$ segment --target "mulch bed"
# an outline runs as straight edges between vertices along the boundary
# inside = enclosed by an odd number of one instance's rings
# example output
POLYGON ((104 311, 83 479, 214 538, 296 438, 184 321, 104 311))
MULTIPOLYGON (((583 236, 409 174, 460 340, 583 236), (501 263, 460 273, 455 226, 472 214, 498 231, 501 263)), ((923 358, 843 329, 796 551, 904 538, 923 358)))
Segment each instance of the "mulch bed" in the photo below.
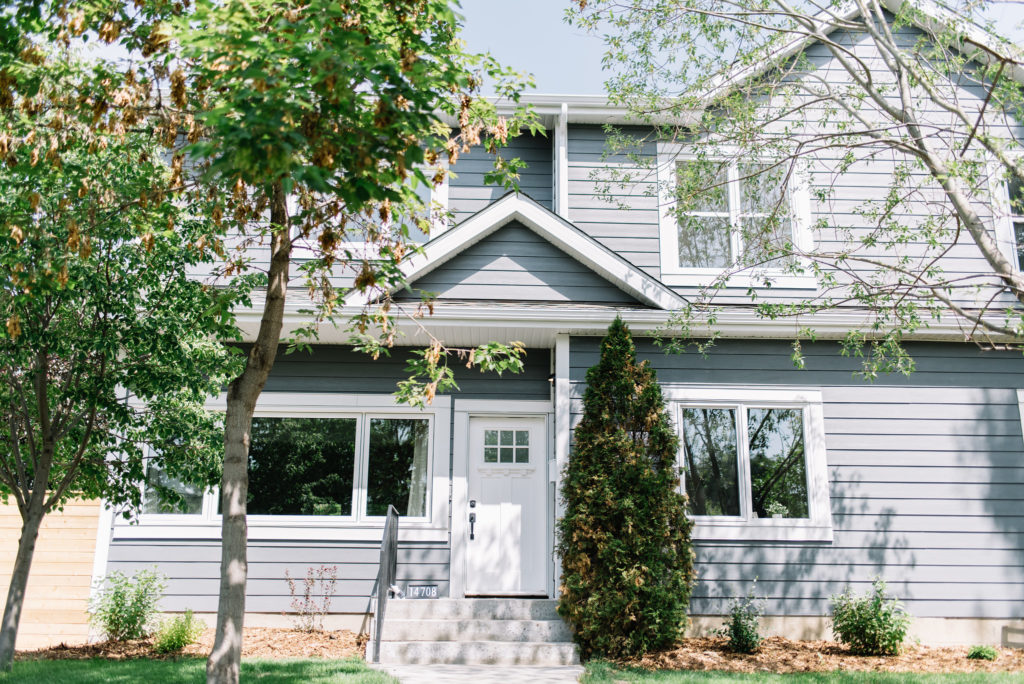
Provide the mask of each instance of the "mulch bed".
POLYGON ((900 655, 889 657, 859 656, 850 654, 848 649, 834 642, 824 641, 798 641, 775 637, 764 639, 760 653, 749 655, 733 653, 726 648, 726 637, 685 638, 680 646, 672 650, 651 654, 641 659, 618 664, 649 669, 698 670, 713 670, 750 673, 784 673, 847 670, 886 672, 1024 672, 1024 649, 998 648, 999 656, 995 661, 967 660, 968 647, 932 647, 908 645, 900 655))
MULTIPOLYGON (((685 638, 678 648, 618 664, 649 669, 702 670, 755 673, 825 672, 839 670, 890 672, 1024 672, 1024 649, 998 648, 999 656, 995 661, 966 659, 968 647, 941 647, 907 646, 901 655, 890 657, 854 656, 844 647, 830 641, 798 641, 775 637, 765 639, 759 653, 750 655, 732 653, 727 649, 725 637, 685 638)), ((367 636, 346 630, 307 633, 290 629, 268 628, 246 628, 243 649, 243 658, 331 658, 364 657, 367 636)), ((152 649, 152 641, 108 642, 71 646, 62 645, 38 651, 17 652, 17 659, 101 659, 120 660, 137 658, 166 659, 181 657, 205 657, 213 646, 213 630, 207 630, 199 641, 178 654, 158 655, 152 649)))
MULTIPOLYGON (((275 659, 280 658, 324 658, 337 659, 353 657, 363 657, 367 637, 348 630, 327 631, 310 633, 278 628, 245 628, 243 644, 243 658, 275 659)), ((212 648, 214 637, 214 630, 207 629, 198 643, 188 646, 181 653, 160 655, 154 652, 152 639, 122 642, 106 642, 69 646, 63 644, 42 650, 17 652, 16 659, 23 660, 46 659, 91 659, 95 658, 118 660, 143 658, 154 659, 171 659, 181 657, 206 657, 212 648)))

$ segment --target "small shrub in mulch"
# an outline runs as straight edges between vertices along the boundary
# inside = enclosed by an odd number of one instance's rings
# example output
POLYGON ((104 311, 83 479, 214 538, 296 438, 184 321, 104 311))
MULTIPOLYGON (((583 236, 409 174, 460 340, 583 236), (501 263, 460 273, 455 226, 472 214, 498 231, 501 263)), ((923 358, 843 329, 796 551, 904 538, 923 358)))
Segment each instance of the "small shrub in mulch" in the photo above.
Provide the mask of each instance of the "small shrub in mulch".
POLYGON ((968 647, 932 647, 908 645, 897 656, 869 656, 855 655, 846 647, 830 641, 798 641, 777 637, 764 638, 756 655, 732 652, 725 637, 686 638, 674 649, 649 654, 643 658, 617 662, 617 664, 648 669, 693 670, 756 673, 828 672, 838 670, 889 672, 1024 672, 1024 649, 996 648, 999 658, 995 661, 968 659, 968 647))
MULTIPOLYGON (((306 632, 292 629, 268 628, 245 628, 242 658, 274 659, 285 658, 322 658, 339 659, 364 656, 367 636, 347 630, 306 632)), ((16 658, 20 660, 46 659, 50 660, 85 659, 95 658, 117 660, 146 658, 151 659, 170 659, 184 657, 206 657, 212 648, 214 637, 214 631, 207 628, 197 643, 193 643, 176 653, 160 654, 155 651, 153 638, 115 642, 111 641, 89 644, 69 646, 63 644, 42 650, 17 652, 16 658)))

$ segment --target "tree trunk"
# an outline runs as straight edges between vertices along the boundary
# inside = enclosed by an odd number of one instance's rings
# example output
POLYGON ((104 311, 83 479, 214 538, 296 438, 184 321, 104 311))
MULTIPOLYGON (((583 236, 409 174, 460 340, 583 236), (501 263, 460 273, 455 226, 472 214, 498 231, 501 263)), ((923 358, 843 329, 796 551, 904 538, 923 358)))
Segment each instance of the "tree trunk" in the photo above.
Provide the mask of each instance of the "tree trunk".
POLYGON ((291 246, 285 193, 279 181, 272 188, 271 215, 273 230, 267 292, 259 332, 249 353, 244 372, 229 385, 225 421, 225 450, 221 489, 222 531, 221 579, 215 642, 207 664, 207 684, 235 684, 239 682, 247 571, 247 532, 246 513, 248 482, 248 458, 251 422, 256 403, 274 363, 281 333, 290 259, 291 246))
POLYGON ((22 530, 14 565, 5 607, 2 626, 0 630, 0 669, 7 671, 11 669, 16 639, 31 565, 41 523, 43 518, 42 501, 37 502, 35 496, 28 501, 28 510, 23 520, 22 530))

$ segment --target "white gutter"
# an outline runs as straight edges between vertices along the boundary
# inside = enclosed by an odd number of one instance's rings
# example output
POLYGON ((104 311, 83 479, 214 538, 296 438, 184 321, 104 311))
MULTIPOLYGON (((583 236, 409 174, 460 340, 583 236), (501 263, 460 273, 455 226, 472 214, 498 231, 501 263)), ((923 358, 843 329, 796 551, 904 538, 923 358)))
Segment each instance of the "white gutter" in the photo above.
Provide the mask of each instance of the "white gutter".
MULTIPOLYGON (((603 334, 615 315, 619 315, 637 333, 651 333, 665 326, 669 321, 671 313, 667 311, 624 308, 580 309, 527 306, 460 305, 447 307, 442 303, 437 303, 433 315, 414 321, 395 315, 398 328, 407 334, 418 329, 421 323, 426 328, 455 328, 478 333, 487 331, 514 330, 582 335, 603 334)), ((707 337, 714 333, 724 338, 773 339, 791 340, 800 336, 799 331, 804 328, 813 329, 819 339, 835 340, 844 338, 850 330, 861 330, 871 336, 871 318, 864 312, 824 312, 793 319, 771 320, 760 318, 748 310, 718 312, 715 325, 699 324, 691 326, 691 334, 697 337, 707 337)), ((907 341, 969 341, 965 329, 953 321, 943 321, 910 335, 907 341)), ((261 302, 254 300, 254 308, 237 313, 237 320, 245 342, 254 341, 262 314, 261 302)), ((284 316, 284 334, 308 324, 309 315, 299 312, 299 308, 308 309, 309 304, 288 303, 284 316)), ((324 324, 316 343, 329 344, 346 344, 350 338, 343 328, 324 324)), ((347 306, 337 310, 339 322, 361 312, 361 307, 347 306)), ((1008 341, 992 337, 993 341, 1008 341)), ((410 311, 417 306, 412 302, 410 311)))

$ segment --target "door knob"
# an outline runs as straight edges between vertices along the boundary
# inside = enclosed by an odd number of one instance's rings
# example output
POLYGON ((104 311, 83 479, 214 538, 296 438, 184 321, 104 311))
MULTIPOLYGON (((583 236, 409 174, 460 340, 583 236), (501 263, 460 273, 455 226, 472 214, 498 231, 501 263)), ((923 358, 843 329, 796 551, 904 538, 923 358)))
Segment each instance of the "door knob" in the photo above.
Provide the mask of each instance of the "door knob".
POLYGON ((469 537, 471 541, 475 539, 474 528, 476 520, 476 513, 470 513, 469 516, 470 529, 470 533, 469 537))

